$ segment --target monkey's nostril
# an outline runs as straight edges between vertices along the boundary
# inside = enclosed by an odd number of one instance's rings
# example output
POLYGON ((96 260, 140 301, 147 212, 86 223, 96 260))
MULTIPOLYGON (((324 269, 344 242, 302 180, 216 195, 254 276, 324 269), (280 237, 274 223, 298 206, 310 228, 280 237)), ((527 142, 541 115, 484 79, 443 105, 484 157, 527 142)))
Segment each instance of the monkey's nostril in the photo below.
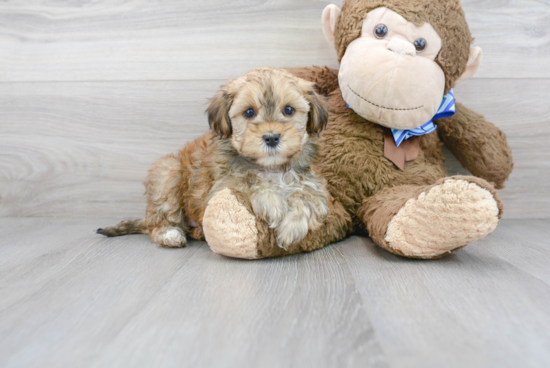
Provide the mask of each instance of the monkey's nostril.
POLYGON ((263 138, 266 145, 270 147, 274 147, 278 145, 280 140, 280 134, 267 134, 269 135, 264 135, 263 138))

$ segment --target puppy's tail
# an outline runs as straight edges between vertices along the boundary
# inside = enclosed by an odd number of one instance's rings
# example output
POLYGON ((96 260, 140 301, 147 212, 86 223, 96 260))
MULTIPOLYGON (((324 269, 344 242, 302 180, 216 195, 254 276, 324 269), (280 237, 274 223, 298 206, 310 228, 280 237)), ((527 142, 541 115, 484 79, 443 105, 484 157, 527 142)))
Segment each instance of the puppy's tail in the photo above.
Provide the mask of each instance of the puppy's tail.
POLYGON ((108 237, 114 237, 123 235, 134 234, 148 234, 148 231, 143 220, 141 219, 137 220, 122 221, 117 225, 98 229, 95 233, 101 234, 108 237))

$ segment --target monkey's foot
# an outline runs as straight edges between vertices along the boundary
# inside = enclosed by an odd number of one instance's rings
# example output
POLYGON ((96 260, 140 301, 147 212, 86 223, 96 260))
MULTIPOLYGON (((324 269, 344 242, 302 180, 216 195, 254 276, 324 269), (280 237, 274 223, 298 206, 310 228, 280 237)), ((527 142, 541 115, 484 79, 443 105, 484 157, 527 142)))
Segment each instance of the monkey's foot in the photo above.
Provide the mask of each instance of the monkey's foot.
POLYGON ((459 179, 455 178, 448 178, 424 191, 415 198, 409 199, 393 218, 387 228, 387 232, 384 240, 389 247, 407 256, 421 258, 437 258, 457 250, 474 241, 485 237, 495 230, 499 222, 502 206, 493 188, 486 182, 477 178, 464 177, 459 179))
POLYGON ((260 258, 258 251, 258 232, 256 224, 256 217, 242 204, 238 200, 231 190, 226 188, 217 193, 208 203, 203 218, 203 229, 205 238, 211 249, 215 252, 229 257, 251 259, 260 258))
POLYGON ((502 204, 494 187, 485 180, 471 176, 455 176, 441 179, 433 185, 423 186, 403 185, 385 189, 366 200, 358 214, 366 224, 370 237, 381 247, 395 254, 413 258, 438 258, 462 248, 469 243, 487 236, 496 228, 502 215, 502 204))

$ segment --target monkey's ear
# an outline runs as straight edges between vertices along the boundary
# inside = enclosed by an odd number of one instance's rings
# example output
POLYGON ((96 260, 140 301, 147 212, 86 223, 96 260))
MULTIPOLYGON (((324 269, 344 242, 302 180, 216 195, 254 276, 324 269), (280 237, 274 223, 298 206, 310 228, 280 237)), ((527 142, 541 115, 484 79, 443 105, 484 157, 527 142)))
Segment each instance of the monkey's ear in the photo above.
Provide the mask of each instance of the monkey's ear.
POLYGON ((337 21, 341 11, 339 7, 333 4, 329 4, 331 5, 326 6, 322 14, 323 32, 327 40, 332 44, 334 44, 335 36, 334 38, 334 33, 337 21))
POLYGON ((227 92, 223 87, 210 101, 210 103, 206 111, 208 115, 209 124, 211 129, 222 138, 228 138, 232 132, 232 128, 229 113, 233 99, 233 96, 227 92))
POLYGON ((323 97, 318 94, 315 91, 311 90, 307 92, 306 98, 310 105, 310 109, 308 117, 307 130, 308 134, 316 134, 320 133, 324 129, 325 129, 328 122, 329 114, 326 102, 323 97))
POLYGON ((465 81, 472 77, 476 72, 481 64, 482 58, 482 49, 479 47, 471 47, 469 57, 467 64, 466 69, 456 82, 457 84, 465 81))

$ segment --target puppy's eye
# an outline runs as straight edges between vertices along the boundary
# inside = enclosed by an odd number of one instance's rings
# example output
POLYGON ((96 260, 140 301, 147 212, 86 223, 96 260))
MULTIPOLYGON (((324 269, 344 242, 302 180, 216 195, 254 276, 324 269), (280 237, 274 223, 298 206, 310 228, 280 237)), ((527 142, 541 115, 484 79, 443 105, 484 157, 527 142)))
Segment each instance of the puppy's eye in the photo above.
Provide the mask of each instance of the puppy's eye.
POLYGON ((283 113, 285 116, 289 116, 289 117, 294 115, 295 111, 295 109, 294 108, 290 106, 286 106, 283 111, 283 113))
POLYGON ((244 117, 248 119, 250 119, 256 116, 256 111, 254 109, 250 108, 251 109, 247 109, 243 114, 244 117))
POLYGON ((427 45, 427 41, 425 39, 421 38, 418 39, 414 41, 414 45, 417 51, 417 52, 421 52, 425 49, 427 45))
POLYGON ((384 24, 379 24, 375 27, 374 32, 375 36, 380 39, 383 39, 388 33, 388 27, 384 24))

